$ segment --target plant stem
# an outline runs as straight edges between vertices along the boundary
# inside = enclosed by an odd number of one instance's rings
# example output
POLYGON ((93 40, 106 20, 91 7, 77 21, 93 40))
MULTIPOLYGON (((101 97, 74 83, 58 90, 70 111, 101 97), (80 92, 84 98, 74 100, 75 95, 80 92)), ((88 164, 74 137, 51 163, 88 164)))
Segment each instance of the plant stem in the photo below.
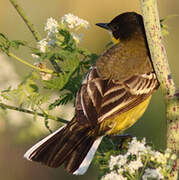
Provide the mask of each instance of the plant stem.
POLYGON ((34 26, 30 21, 26 15, 24 11, 17 2, 16 0, 9 0, 14 7, 17 11, 19 15, 20 15, 27 26, 32 33, 32 34, 36 41, 40 41, 41 39, 39 32, 36 30, 34 26))
MULTIPOLYGON (((33 24, 32 24, 22 8, 20 6, 16 0, 9 0, 14 7, 17 11, 19 15, 20 15, 27 26, 32 33, 32 34, 36 41, 40 41, 41 39, 41 37, 39 33, 35 28, 33 24)), ((57 73, 61 72, 61 69, 57 63, 52 59, 50 59, 50 61, 56 72, 59 72, 57 73)))
POLYGON ((54 116, 46 114, 45 112, 45 114, 37 112, 22 108, 9 105, 2 103, 0 103, 0 107, 4 109, 8 109, 17 111, 26 113, 34 115, 36 115, 49 119, 57 121, 64 123, 68 123, 69 121, 66 120, 59 117, 54 116))
MULTIPOLYGON (((168 63, 167 56, 163 42, 163 38, 162 37, 159 17, 158 12, 157 4, 157 0, 140 0, 142 12, 143 14, 144 22, 147 38, 154 67, 158 80, 159 80, 162 91, 164 98, 166 109, 167 132, 167 147, 171 149, 173 152, 177 154, 178 160, 179 158, 179 93, 178 93, 171 75, 170 69, 168 63)), ((172 176, 170 180, 177 180, 178 168, 179 159, 177 163, 176 161, 176 166, 174 169, 172 176)))
POLYGON ((54 58, 50 58, 50 61, 54 68, 56 72, 61 73, 62 71, 58 64, 55 60, 54 58))
POLYGON ((144 174, 145 169, 147 166, 147 165, 149 158, 149 154, 145 160, 143 167, 139 175, 139 179, 141 179, 143 174, 144 174))
POLYGON ((12 53, 8 53, 8 55, 12 57, 22 63, 32 68, 41 72, 50 73, 48 74, 53 74, 54 72, 52 70, 48 69, 45 68, 45 69, 40 68, 33 65, 25 61, 18 57, 14 54, 12 53))

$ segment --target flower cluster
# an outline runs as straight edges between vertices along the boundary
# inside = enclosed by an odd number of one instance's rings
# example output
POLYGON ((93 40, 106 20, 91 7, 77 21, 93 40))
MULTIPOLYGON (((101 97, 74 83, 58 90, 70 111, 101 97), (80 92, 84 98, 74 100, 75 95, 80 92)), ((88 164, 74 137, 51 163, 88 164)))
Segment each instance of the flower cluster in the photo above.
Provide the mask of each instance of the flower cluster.
POLYGON ((81 33, 80 35, 79 35, 73 32, 70 32, 70 29, 72 29, 75 31, 76 31, 81 28, 86 28, 86 30, 89 26, 89 23, 85 20, 84 20, 74 15, 70 13, 65 15, 61 18, 61 22, 59 23, 54 19, 52 17, 48 18, 46 24, 44 28, 44 31, 47 31, 47 37, 39 41, 37 46, 40 51, 40 52, 44 53, 49 49, 47 48, 53 47, 57 45, 56 42, 61 39, 63 39, 64 38, 60 37, 59 30, 65 28, 69 31, 71 35, 77 44, 81 41, 82 37, 81 33))
POLYGON ((68 28, 73 29, 85 28, 87 29, 89 28, 89 24, 88 21, 85 20, 73 15, 74 14, 69 13, 65 15, 64 15, 61 20, 61 23, 66 25, 68 28))
POLYGON ((57 21, 51 17, 52 18, 48 18, 46 24, 44 28, 44 31, 47 31, 47 37, 39 41, 37 47, 39 48, 40 52, 45 53, 47 51, 48 47, 54 46, 56 42, 57 38, 58 30, 59 25, 57 21))
MULTIPOLYGON (((79 18, 79 17, 74 15, 70 13, 66 14, 61 18, 61 24, 68 28, 68 29, 72 29, 72 30, 76 31, 82 28, 88 29, 89 27, 89 22, 83 19, 79 18)), ((72 35, 74 39, 77 44, 80 42, 81 42, 82 38, 82 34, 79 35, 73 32, 70 34, 72 35)))
POLYGON ((101 180, 127 180, 127 178, 117 172, 113 171, 110 172, 112 173, 106 174, 104 177, 103 176, 101 180))
POLYGON ((47 22, 45 27, 44 30, 48 32, 48 36, 51 36, 51 34, 58 33, 58 26, 59 26, 57 21, 51 17, 47 19, 47 22))
POLYGON ((134 137, 131 142, 129 142, 127 151, 125 154, 121 154, 116 156, 111 156, 109 164, 109 171, 111 172, 102 177, 102 180, 134 180, 134 179, 138 180, 140 179, 145 180, 154 179, 158 180, 169 179, 176 157, 175 153, 174 155, 168 148, 164 153, 162 153, 158 151, 154 151, 150 146, 146 145, 146 142, 144 138, 142 141, 136 141, 138 140, 134 137))
MULTIPOLYGON (((41 40, 38 42, 37 48, 38 47, 39 48, 40 52, 45 53, 47 48, 48 43, 46 38, 41 40)), ((34 56, 33 55, 33 57, 34 57, 34 56)))
POLYGON ((162 179, 163 180, 164 178, 165 177, 161 174, 161 170, 159 168, 155 169, 151 169, 147 168, 145 171, 144 175, 142 177, 143 180, 154 179, 161 180, 162 179))

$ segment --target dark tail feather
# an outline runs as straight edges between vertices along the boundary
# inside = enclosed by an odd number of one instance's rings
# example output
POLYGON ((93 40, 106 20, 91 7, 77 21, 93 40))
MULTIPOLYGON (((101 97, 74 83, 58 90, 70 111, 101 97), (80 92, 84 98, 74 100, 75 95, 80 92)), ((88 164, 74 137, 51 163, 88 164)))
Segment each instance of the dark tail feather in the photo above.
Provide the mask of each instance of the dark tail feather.
POLYGON ((82 144, 77 149, 71 153, 70 157, 66 160, 65 164, 65 168, 68 172, 72 173, 76 171, 79 167, 79 166, 82 162, 86 156, 89 151, 91 147, 94 142, 94 141, 91 137, 87 137, 89 138, 86 138, 82 144))
MULTIPOLYGON (((95 149, 93 146, 95 143, 96 139, 94 136, 90 136, 91 132, 91 131, 90 127, 79 127, 79 125, 74 118, 67 126, 63 127, 55 132, 51 134, 36 144, 25 153, 24 157, 28 159, 28 160, 40 162, 48 166, 56 168, 65 163, 66 170, 71 173, 73 173, 80 167, 84 160, 87 154, 87 157, 89 153, 88 152, 90 151, 91 147, 93 147, 93 151, 95 150, 96 152, 97 146, 95 149)), ((88 159, 88 166, 90 165, 91 160, 88 159)), ((79 172, 75 173, 76 174, 82 174, 80 170, 79 172)), ((88 167, 87 167, 86 168, 85 172, 86 171, 88 167)))

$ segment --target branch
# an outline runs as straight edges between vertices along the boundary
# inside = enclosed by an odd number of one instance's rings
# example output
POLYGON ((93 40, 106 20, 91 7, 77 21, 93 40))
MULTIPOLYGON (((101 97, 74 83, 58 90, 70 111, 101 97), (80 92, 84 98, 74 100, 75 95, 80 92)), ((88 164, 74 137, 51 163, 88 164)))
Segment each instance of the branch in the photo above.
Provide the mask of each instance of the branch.
POLYGON ((9 0, 14 7, 17 11, 19 15, 20 15, 27 26, 32 33, 36 41, 40 41, 41 38, 39 33, 35 28, 34 26, 30 21, 26 15, 24 11, 19 5, 16 0, 9 0))
POLYGON ((12 53, 8 53, 8 57, 9 56, 13 58, 26 65, 32 68, 41 72, 50 73, 48 74, 52 74, 55 73, 51 70, 46 68, 40 68, 29 63, 28 62, 21 59, 14 54, 12 53))
MULTIPOLYGON (((178 93, 171 75, 166 53, 161 32, 160 22, 158 12, 157 4, 157 0, 140 0, 144 21, 145 28, 148 42, 154 68, 161 86, 162 91, 164 98, 166 109, 167 132, 167 147, 171 149, 173 152, 177 154, 178 158, 179 158, 179 93, 178 93)), ((176 161, 176 166, 171 180, 175 180, 177 179, 178 169, 178 165, 179 161, 178 159, 178 164, 176 161)))
MULTIPOLYGON (((32 33, 34 38, 35 38, 36 41, 40 41, 41 39, 41 37, 39 33, 35 28, 33 24, 32 24, 27 16, 24 11, 17 2, 16 0, 9 0, 14 7, 17 11, 19 15, 20 15, 27 26, 32 33)), ((56 60, 50 59, 50 61, 52 65, 56 71, 56 72, 60 73, 61 72, 61 68, 59 66, 55 61, 56 60)))
POLYGON ((62 71, 58 64, 55 60, 54 58, 51 58, 49 59, 52 65, 57 73, 61 73, 62 71))
POLYGON ((8 109, 17 111, 27 113, 29 114, 36 115, 49 119, 60 122, 65 123, 65 124, 69 122, 69 121, 66 120, 59 117, 54 116, 43 113, 41 113, 37 112, 22 108, 9 105, 2 103, 0 103, 0 108, 4 109, 8 109))

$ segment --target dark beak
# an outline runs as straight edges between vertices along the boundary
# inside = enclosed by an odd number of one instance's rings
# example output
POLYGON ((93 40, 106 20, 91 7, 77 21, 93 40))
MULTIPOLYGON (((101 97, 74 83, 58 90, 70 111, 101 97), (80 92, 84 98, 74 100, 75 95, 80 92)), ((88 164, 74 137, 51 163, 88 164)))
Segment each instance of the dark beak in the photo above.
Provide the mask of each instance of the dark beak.
POLYGON ((97 23, 96 25, 100 27, 105 29, 110 30, 109 24, 107 23, 97 23))

